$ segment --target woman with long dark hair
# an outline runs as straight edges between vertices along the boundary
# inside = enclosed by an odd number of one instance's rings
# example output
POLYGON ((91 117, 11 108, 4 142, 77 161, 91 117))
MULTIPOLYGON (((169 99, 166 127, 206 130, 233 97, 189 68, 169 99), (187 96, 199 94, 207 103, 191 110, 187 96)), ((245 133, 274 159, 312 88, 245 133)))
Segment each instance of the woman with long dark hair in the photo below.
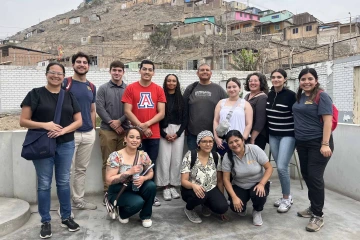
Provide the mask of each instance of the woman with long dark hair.
POLYGON ((180 186, 180 169, 183 152, 184 140, 184 135, 183 133, 187 123, 184 108, 184 104, 179 81, 177 76, 174 74, 170 74, 165 77, 163 85, 166 98, 166 110, 164 119, 160 121, 160 133, 161 135, 159 147, 159 154, 156 163, 156 174, 155 179, 157 186, 163 187, 163 194, 164 200, 168 201, 173 198, 176 199, 181 197, 174 187, 180 186))
POLYGON ((263 74, 255 72, 248 75, 246 79, 245 86, 245 90, 251 92, 246 95, 244 99, 250 103, 253 108, 253 122, 251 132, 250 131, 251 136, 250 140, 247 141, 248 143, 257 145, 264 150, 266 145, 267 140, 266 123, 266 108, 268 88, 266 77, 263 74))
POLYGON ((245 137, 245 141, 249 137, 252 126, 253 118, 253 111, 252 107, 250 103, 240 98, 241 87, 241 83, 236 77, 232 77, 227 80, 226 85, 226 90, 229 98, 220 100, 217 105, 215 109, 213 126, 214 130, 214 134, 215 140, 217 147, 220 151, 225 153, 228 149, 227 145, 224 141, 225 135, 218 137, 216 130, 220 122, 227 121, 227 117, 230 111, 232 111, 230 119, 228 121, 230 126, 228 131, 233 130, 239 130, 245 137))
POLYGON ((261 214, 270 190, 270 182, 268 181, 272 175, 273 169, 264 151, 257 146, 252 144, 245 144, 245 141, 241 133, 237 130, 231 130, 226 135, 226 140, 230 149, 225 155, 222 162, 223 178, 224 184, 229 197, 231 210, 238 213, 241 216, 245 216, 247 212, 246 209, 247 202, 251 199, 253 204, 253 209, 252 213, 253 217, 253 224, 260 227, 263 223, 261 214), (230 180, 231 173, 233 178, 232 183, 230 180))
POLYGON ((276 163, 278 175, 280 180, 283 196, 276 201, 274 205, 279 213, 286 213, 291 207, 293 200, 290 194, 290 183, 289 164, 295 148, 294 123, 292 107, 296 100, 296 96, 294 92, 286 88, 287 78, 287 73, 282 69, 275 69, 271 74, 272 87, 268 95, 266 108, 268 129, 269 133, 269 143, 272 154, 276 163))
POLYGON ((324 224, 323 209, 325 196, 324 189, 324 180, 323 178, 325 169, 334 149, 334 145, 331 132, 332 128, 332 122, 333 108, 332 101, 328 94, 321 89, 316 70, 312 68, 306 68, 301 71, 299 75, 299 87, 296 95, 297 100, 293 106, 294 125, 296 144, 300 162, 302 176, 305 181, 308 188, 308 197, 310 201, 310 207, 297 213, 299 217, 311 218, 305 230, 312 232, 320 230, 324 224))
POLYGON ((152 226, 152 222, 151 218, 152 214, 152 208, 156 192, 156 186, 154 182, 150 181, 153 177, 153 169, 148 169, 151 165, 151 161, 147 153, 137 149, 140 147, 142 140, 142 133, 138 128, 132 127, 126 130, 124 141, 125 148, 110 154, 107 162, 106 177, 106 181, 109 187, 108 192, 108 199, 112 204, 116 199, 117 195, 122 190, 123 184, 127 182, 130 176, 132 183, 128 184, 124 191, 117 201, 116 207, 119 207, 119 221, 124 224, 128 223, 130 217, 139 212, 139 214, 143 227, 148 228, 152 226), (137 156, 137 164, 134 166, 134 161, 137 156), (146 174, 144 172, 148 170, 146 174))
POLYGON ((74 138, 74 131, 82 125, 82 119, 79 105, 75 97, 69 92, 65 92, 62 106, 60 122, 58 125, 53 122, 57 103, 61 89, 61 87, 65 74, 65 70, 64 66, 58 63, 50 63, 46 68, 46 75, 47 82, 46 86, 32 89, 26 96, 21 105, 20 126, 30 129, 47 129, 49 138, 56 138, 56 151, 55 156, 43 159, 33 160, 37 176, 37 182, 38 210, 41 217, 42 227, 41 225, 40 237, 44 239, 52 237, 50 209, 51 201, 51 185, 54 169, 56 182, 57 194, 60 204, 61 226, 67 228, 71 232, 80 230, 79 225, 72 219, 71 214, 70 185, 70 170, 75 147, 74 138))

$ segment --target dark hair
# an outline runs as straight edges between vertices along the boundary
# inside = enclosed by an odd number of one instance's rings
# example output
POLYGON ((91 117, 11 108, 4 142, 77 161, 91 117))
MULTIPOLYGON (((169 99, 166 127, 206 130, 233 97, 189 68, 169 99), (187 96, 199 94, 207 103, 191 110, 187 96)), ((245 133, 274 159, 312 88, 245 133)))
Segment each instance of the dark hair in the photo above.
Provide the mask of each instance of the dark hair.
MULTIPOLYGON (((305 68, 300 72, 298 77, 299 81, 300 83, 300 81, 303 76, 304 75, 310 73, 317 81, 317 85, 316 83, 315 87, 310 95, 310 100, 313 101, 317 94, 319 90, 322 90, 322 88, 320 88, 320 84, 318 81, 318 75, 315 69, 313 68, 305 68)), ((303 91, 300 87, 300 85, 299 84, 298 90, 296 96, 296 97, 298 104, 300 101, 301 96, 303 91)))
POLYGON ((111 61, 110 68, 110 72, 112 68, 122 68, 124 71, 125 66, 124 63, 123 63, 120 61, 113 61, 112 63, 111 61))
POLYGON ((280 68, 278 69, 276 69, 272 71, 270 76, 271 76, 276 72, 280 73, 285 79, 287 78, 287 74, 285 70, 280 68))
POLYGON ((51 62, 47 65, 46 69, 46 73, 49 71, 50 67, 54 66, 58 66, 62 68, 64 74, 65 76, 65 68, 62 64, 55 62, 51 62))
POLYGON ((131 127, 129 128, 125 131, 125 136, 128 137, 129 133, 131 130, 135 130, 139 132, 141 140, 143 138, 143 134, 141 130, 137 127, 131 127))
POLYGON ((165 111, 166 116, 168 116, 172 113, 170 111, 175 107, 178 111, 179 116, 182 116, 183 111, 184 107, 183 97, 181 93, 180 83, 177 76, 174 74, 168 74, 165 78, 164 80, 163 87, 165 93, 166 99, 169 99, 169 95, 170 95, 167 90, 167 86, 166 83, 168 79, 169 76, 173 76, 176 78, 177 84, 175 90, 175 97, 174 104, 175 105, 171 106, 167 103, 166 104, 166 113, 165 111))
POLYGON ((257 72, 255 72, 250 74, 249 74, 246 79, 244 86, 244 88, 246 91, 250 91, 249 84, 250 78, 253 76, 257 76, 259 78, 260 84, 260 91, 262 91, 267 94, 269 90, 267 82, 265 75, 262 74, 257 72))
MULTIPOLYGON (((229 139, 232 137, 236 137, 242 139, 242 140, 244 143, 244 149, 245 147, 245 141, 242 134, 241 135, 240 131, 236 130, 231 130, 225 135, 225 139, 228 144, 229 139)), ((234 164, 234 162, 233 153, 231 149, 229 148, 227 152, 229 160, 230 160, 231 164, 231 168, 233 168, 234 164)))
POLYGON ((72 64, 75 64, 77 58, 82 57, 86 58, 89 66, 90 62, 90 57, 86 54, 82 52, 79 52, 77 53, 72 56, 72 64))
POLYGON ((155 66, 153 62, 149 60, 142 60, 140 64, 140 70, 142 68, 144 64, 149 64, 153 66, 153 70, 155 70, 155 66))
POLYGON ((237 84, 241 90, 241 85, 239 79, 235 77, 231 77, 233 78, 229 78, 226 82, 226 89, 229 82, 233 82, 237 84))

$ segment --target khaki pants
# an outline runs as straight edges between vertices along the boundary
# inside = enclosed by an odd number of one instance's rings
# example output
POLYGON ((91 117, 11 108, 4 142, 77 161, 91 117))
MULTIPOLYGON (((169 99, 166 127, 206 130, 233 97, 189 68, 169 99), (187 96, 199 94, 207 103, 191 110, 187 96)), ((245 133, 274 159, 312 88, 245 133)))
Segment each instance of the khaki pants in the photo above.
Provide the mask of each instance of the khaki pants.
POLYGON ((93 129, 88 132, 75 132, 75 149, 72 161, 72 166, 71 168, 74 173, 73 177, 72 190, 71 188, 73 197, 72 198, 73 202, 78 203, 84 200, 85 189, 86 171, 89 164, 92 150, 95 140, 95 130, 93 129))
POLYGON ((112 152, 120 150, 124 148, 123 142, 124 140, 125 133, 120 134, 120 135, 115 132, 116 131, 104 130, 100 129, 99 134, 101 151, 102 153, 102 158, 103 162, 102 167, 102 173, 104 188, 104 192, 108 191, 108 187, 106 183, 106 166, 107 160, 109 156, 112 152))

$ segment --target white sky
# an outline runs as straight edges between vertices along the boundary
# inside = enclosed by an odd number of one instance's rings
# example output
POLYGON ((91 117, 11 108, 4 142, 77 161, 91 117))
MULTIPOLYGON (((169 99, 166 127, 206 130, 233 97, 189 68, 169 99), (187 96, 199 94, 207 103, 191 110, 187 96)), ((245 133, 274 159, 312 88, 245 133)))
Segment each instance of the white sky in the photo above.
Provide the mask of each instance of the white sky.
MULTIPOLYGON (((0 9, 2 10, 0 16, 0 39, 10 36, 21 30, 22 30, 54 16, 77 8, 77 7, 83 0, 0 0, 0 9)), ((250 0, 250 6, 254 6, 263 10, 270 9, 275 11, 284 10, 288 10, 295 14, 297 13, 308 12, 324 22, 338 21, 345 22, 349 22, 349 11, 353 17, 360 16, 360 0, 342 0, 342 1, 326 0, 250 0)))

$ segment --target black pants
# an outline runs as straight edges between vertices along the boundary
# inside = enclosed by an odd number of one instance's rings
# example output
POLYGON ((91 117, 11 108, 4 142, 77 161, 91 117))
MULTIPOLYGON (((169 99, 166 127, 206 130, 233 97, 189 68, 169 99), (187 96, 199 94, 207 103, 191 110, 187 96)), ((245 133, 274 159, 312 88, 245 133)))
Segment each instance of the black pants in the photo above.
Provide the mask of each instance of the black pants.
POLYGON ((228 205, 225 197, 221 191, 216 187, 211 190, 207 192, 205 192, 205 197, 201 199, 197 197, 195 193, 192 189, 188 189, 181 187, 181 191, 182 199, 187 203, 186 205, 186 209, 191 210, 193 210, 196 206, 200 205, 204 205, 208 207, 213 212, 217 214, 224 214, 228 209, 228 205))
MULTIPOLYGON (((308 197, 310 201, 311 206, 311 210, 315 216, 323 216, 322 208, 323 210, 325 196, 324 189, 324 180, 323 178, 325 169, 330 157, 324 157, 320 152, 322 138, 315 139, 306 141, 296 141, 296 148, 298 152, 300 163, 302 176, 308 188, 308 197)), ((332 135, 329 142, 330 148, 333 152, 334 146, 332 135)))
MULTIPOLYGON (((234 191, 236 195, 240 198, 244 205, 243 206, 242 212, 246 211, 246 206, 247 202, 251 199, 253 204, 253 207, 255 211, 262 211, 264 206, 266 202, 266 199, 269 194, 270 188, 270 182, 267 182, 264 187, 265 191, 265 196, 261 197, 257 195, 256 196, 256 191, 254 191, 254 187, 258 184, 257 182, 254 186, 249 189, 244 189, 236 185, 232 185, 234 191)), ((236 212, 234 208, 233 202, 231 197, 229 196, 230 203, 230 207, 232 211, 236 212)))

